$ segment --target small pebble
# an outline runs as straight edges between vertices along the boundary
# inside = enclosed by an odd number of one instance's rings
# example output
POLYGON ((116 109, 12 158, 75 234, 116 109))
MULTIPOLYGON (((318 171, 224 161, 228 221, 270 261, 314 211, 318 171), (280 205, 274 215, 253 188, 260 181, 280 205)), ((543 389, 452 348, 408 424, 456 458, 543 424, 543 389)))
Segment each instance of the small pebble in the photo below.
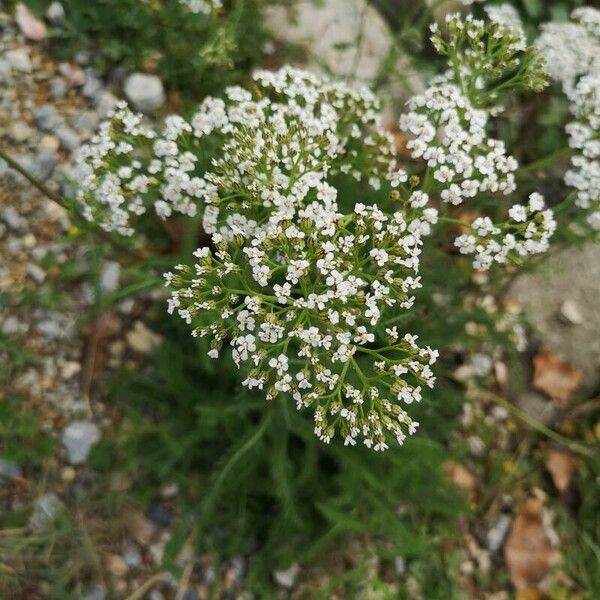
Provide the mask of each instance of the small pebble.
POLYGON ((18 48, 11 50, 7 51, 4 56, 9 65, 14 69, 18 71, 25 72, 31 72, 32 66, 29 54, 24 48, 18 48))
POLYGON ((157 503, 152 504, 147 513, 147 517, 156 524, 161 527, 167 527, 171 524, 172 520, 172 513, 168 510, 164 508, 157 503))
POLYGON ((128 570, 128 566, 124 559, 120 556, 116 554, 111 554, 106 557, 105 564, 106 568, 109 573, 117 577, 122 577, 126 574, 128 570))
POLYGON ((0 479, 4 479, 13 480, 22 477, 22 470, 16 463, 0 458, 0 479))
POLYGON ((290 589, 293 587, 298 575, 300 571, 300 567, 297 563, 293 563, 289 568, 282 570, 277 570, 273 572, 273 578, 277 584, 285 589, 290 589))
POLYGON ((568 324, 573 325, 581 325, 584 321, 584 319, 580 309, 576 302, 570 299, 567 299, 561 304, 560 308, 559 315, 562 321, 568 324))
POLYGON ((119 286, 119 283, 121 268, 119 263, 115 261, 107 261, 102 267, 100 275, 100 285, 101 289, 104 294, 109 294, 117 290, 119 286))
POLYGON ((55 100, 59 100, 65 97, 68 90, 68 86, 66 81, 61 77, 55 77, 51 79, 49 88, 51 97, 55 100))
POLYGON ((60 24, 64 20, 65 16, 65 12, 63 7, 61 3, 57 1, 52 2, 46 11, 45 15, 47 19, 51 24, 56 25, 60 24))
POLYGON ((136 110, 143 112, 153 112, 162 106, 165 101, 165 95, 162 81, 157 76, 140 73, 134 73, 127 78, 124 85, 124 92, 126 97, 136 110))
POLYGON ((68 462, 73 465, 81 464, 85 462, 93 445, 99 441, 100 437, 100 431, 96 425, 89 421, 74 421, 65 428, 62 435, 62 443, 66 450, 68 462))
POLYGON ((129 567, 134 568, 138 567, 142 562, 142 557, 141 553, 137 547, 132 545, 128 545, 125 549, 123 553, 123 558, 125 562, 129 567))
POLYGON ((132 329, 126 334, 126 338, 129 345, 133 350, 141 354, 148 354, 158 347, 162 341, 162 337, 151 331, 142 321, 136 321, 134 324, 132 329))
POLYGON ((45 104, 38 107, 34 110, 34 116, 36 124, 39 128, 45 131, 50 131, 57 125, 58 117, 56 110, 52 105, 45 104))
POLYGON ((67 150, 74 151, 80 144, 80 137, 74 130, 67 126, 60 126, 55 129, 55 133, 59 141, 61 146, 67 150))

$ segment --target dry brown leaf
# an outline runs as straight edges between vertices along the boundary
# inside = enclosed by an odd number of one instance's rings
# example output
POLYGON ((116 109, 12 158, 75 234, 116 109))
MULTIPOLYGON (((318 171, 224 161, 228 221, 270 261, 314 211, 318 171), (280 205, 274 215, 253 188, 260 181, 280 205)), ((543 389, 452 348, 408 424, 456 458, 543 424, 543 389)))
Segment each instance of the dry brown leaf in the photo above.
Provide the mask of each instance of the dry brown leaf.
POLYGON ((546 460, 546 467, 551 476, 556 489, 562 494, 566 492, 570 486, 576 465, 576 460, 574 456, 571 452, 564 450, 551 449, 546 460))
POLYGON ((465 467, 458 463, 452 461, 448 461, 443 464, 443 470, 450 481, 460 489, 463 490, 471 501, 475 500, 478 482, 475 475, 465 467))
POLYGON ((538 353, 533 360, 534 372, 533 383, 533 387, 551 397, 563 402, 567 402, 580 385, 583 377, 583 372, 555 355, 550 353, 538 353))
POLYGON ((47 29, 45 23, 36 18, 29 8, 24 3, 20 3, 16 5, 15 14, 15 19, 20 30, 24 37, 33 41, 41 41, 47 36, 47 29))
POLYGON ((560 554, 551 544, 544 528, 542 516, 542 502, 537 498, 533 497, 528 499, 520 506, 514 519, 504 548, 504 555, 511 581, 517 590, 522 591, 533 588, 546 576, 552 566, 556 564, 560 558, 560 554))
POLYGON ((546 597, 545 593, 540 590, 528 588, 529 589, 520 590, 517 594, 515 600, 542 600, 546 597))

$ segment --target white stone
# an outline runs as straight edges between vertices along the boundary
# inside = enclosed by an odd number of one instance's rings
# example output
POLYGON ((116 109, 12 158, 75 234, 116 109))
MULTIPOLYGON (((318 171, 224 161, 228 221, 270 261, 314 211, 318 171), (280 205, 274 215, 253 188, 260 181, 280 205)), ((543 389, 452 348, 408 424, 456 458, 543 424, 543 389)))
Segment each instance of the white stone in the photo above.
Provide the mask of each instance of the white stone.
POLYGON ((124 92, 127 98, 136 110, 144 112, 151 112, 161 107, 165 101, 165 95, 163 85, 161 81, 157 76, 141 73, 134 73, 127 78, 124 85, 124 92))
POLYGON ((273 578, 277 584, 285 589, 290 589, 293 587, 298 575, 300 571, 300 567, 297 563, 293 563, 288 569, 282 570, 277 570, 273 572, 273 578))
POLYGON ((65 14, 64 8, 60 2, 55 1, 51 3, 46 12, 45 15, 49 22, 53 24, 59 24, 64 20, 65 14))
POLYGON ((71 464, 81 464, 85 462, 93 445, 100 440, 100 430, 95 424, 89 421, 74 421, 65 428, 62 437, 62 443, 66 450, 68 459, 71 464))
POLYGON ((141 321, 136 321, 132 329, 127 333, 126 338, 129 345, 133 350, 141 354, 148 354, 158 347, 162 341, 162 337, 152 331, 141 321))
POLYGON ((580 325, 583 323, 584 319, 578 304, 572 300, 568 299, 561 304, 560 311, 560 316, 562 320, 569 324, 574 325, 580 325))

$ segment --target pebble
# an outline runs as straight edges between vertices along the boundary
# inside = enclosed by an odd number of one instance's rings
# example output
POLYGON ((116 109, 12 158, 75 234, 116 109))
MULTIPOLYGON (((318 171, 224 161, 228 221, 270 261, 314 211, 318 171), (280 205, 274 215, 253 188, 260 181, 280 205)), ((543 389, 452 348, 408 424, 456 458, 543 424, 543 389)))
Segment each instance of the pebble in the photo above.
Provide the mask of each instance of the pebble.
POLYGON ((50 80, 49 88, 50 96, 55 100, 59 100, 65 97, 68 90, 68 86, 66 81, 61 77, 55 77, 50 80))
POLYGON ((70 379, 81 371, 81 363, 74 361, 67 361, 62 364, 61 369, 61 375, 63 379, 70 379))
POLYGON ((27 223, 25 219, 21 217, 14 207, 9 205, 3 208, 0 213, 0 216, 9 228, 13 230, 18 231, 25 227, 27 223))
POLYGON ((105 600, 107 597, 107 593, 105 587, 98 585, 84 594, 83 600, 105 600))
POLYGON ((65 12, 63 7, 60 2, 55 1, 51 3, 46 12, 45 15, 47 19, 51 24, 56 25, 60 24, 64 20, 65 16, 65 12))
POLYGON ((77 114, 72 121, 73 126, 81 135, 87 136, 96 129, 99 122, 99 116, 95 111, 91 111, 83 111, 77 114))
POLYGON ((167 527, 171 524, 173 515, 170 511, 164 508, 158 503, 154 503, 149 507, 147 514, 148 519, 149 519, 157 525, 161 527, 167 527))
POLYGON ((144 112, 151 112, 156 110, 164 104, 165 100, 165 95, 162 81, 157 76, 140 73, 134 73, 127 78, 124 85, 124 93, 135 109, 144 112))
POLYGON ((123 558, 126 564, 131 568, 135 568, 141 565, 142 561, 142 557, 141 553, 137 547, 133 545, 128 545, 125 549, 123 553, 123 558))
POLYGON ((38 498, 34 505, 33 512, 29 521, 29 526, 35 533, 40 533, 48 529, 55 519, 59 511, 63 505, 61 501, 55 493, 47 493, 38 498))
POLYGON ((7 51, 4 56, 9 65, 14 69, 18 71, 25 72, 31 72, 32 68, 32 64, 28 52, 23 48, 18 48, 11 50, 7 51))
POLYGON ((60 145, 67 150, 74 151, 80 144, 80 137, 74 130, 67 126, 61 126, 56 128, 54 132, 60 142, 60 145))
POLYGON ((486 546, 488 551, 492 554, 497 553, 501 548, 511 523, 511 517, 507 514, 501 513, 497 521, 486 533, 486 546))
POLYGON ((62 439, 62 443, 66 450, 68 462, 73 465, 81 464, 85 462, 93 445, 99 441, 100 437, 100 431, 92 421, 81 421, 75 421, 68 425, 63 432, 62 439))
POLYGON ((200 598, 198 594, 195 590, 190 588, 185 591, 182 597, 182 600, 200 600, 200 598))
POLYGON ((136 321, 134 324, 132 329, 126 334, 126 338, 129 345, 133 350, 141 354, 148 354, 158 347, 162 341, 162 337, 159 335, 153 332, 141 321, 136 321))
POLYGON ((101 289, 104 294, 109 294, 117 290, 119 286, 121 268, 119 263, 115 261, 108 261, 103 265, 100 276, 100 283, 101 289))
POLYGON ((36 124, 39 128, 45 131, 51 131, 58 123, 58 116, 56 110, 52 105, 45 104, 38 107, 34 110, 34 116, 36 124))
POLYGON ((25 123, 21 121, 17 121, 10 127, 10 135, 14 141, 21 143, 25 141, 32 137, 35 131, 25 123))
POLYGON ((0 479, 4 478, 5 479, 13 480, 22 477, 22 470, 16 463, 0 458, 0 479))
POLYGON ((86 73, 86 80, 83 86, 81 91, 83 95, 89 99, 93 99, 102 89, 102 83, 98 77, 89 70, 86 73))
POLYGON ((26 270, 27 274, 37 283, 40 284, 44 282, 46 278, 46 273, 44 269, 34 263, 29 263, 26 270))
POLYGON ((15 20, 23 36, 28 39, 34 41, 41 41, 47 36, 47 29, 45 23, 37 18, 25 4, 20 1, 15 8, 15 20))
POLYGON ((34 157, 30 158, 26 161, 25 165, 30 174, 39 180, 44 181, 50 178, 56 166, 57 162, 54 151, 48 148, 42 148, 34 157))
POLYGON ((583 323, 584 319, 580 309, 576 302, 570 299, 566 299, 560 306, 559 315, 562 321, 568 324, 573 325, 580 325, 583 323))
POLYGON ((128 570, 128 566, 124 559, 120 556, 116 554, 111 554, 107 556, 105 561, 105 565, 108 572, 117 577, 122 577, 126 574, 128 570))
POLYGON ((26 332, 28 328, 26 323, 22 323, 16 316, 9 316, 2 322, 1 331, 3 335, 9 336, 17 334, 26 332))
POLYGON ((118 99, 110 92, 106 90, 102 90, 94 96, 94 101, 96 110, 100 118, 105 118, 115 107, 118 101, 118 99))
POLYGON ((288 569, 280 570, 275 570, 273 573, 273 578, 277 584, 285 589, 290 589, 293 587, 298 575, 300 571, 300 567, 297 563, 293 563, 288 569))
POLYGON ((0 80, 5 81, 9 80, 11 67, 10 65, 7 61, 1 58, 0 59, 0 80))

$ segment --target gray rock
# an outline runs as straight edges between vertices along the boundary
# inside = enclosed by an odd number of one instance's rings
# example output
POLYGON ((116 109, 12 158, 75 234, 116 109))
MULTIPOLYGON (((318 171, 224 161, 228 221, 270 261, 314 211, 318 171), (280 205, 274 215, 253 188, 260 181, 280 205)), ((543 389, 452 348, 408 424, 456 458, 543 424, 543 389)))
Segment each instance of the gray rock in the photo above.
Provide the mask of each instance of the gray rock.
POLYGON ((486 532, 486 547, 491 554, 497 553, 501 548, 511 523, 511 519, 510 515, 502 513, 494 525, 486 532))
POLYGON ((24 333, 28 329, 27 324, 22 322, 15 316, 12 315, 3 320, 0 330, 4 335, 8 336, 15 335, 20 333, 24 333))
POLYGON ((50 131, 56 127, 58 123, 58 116, 56 110, 52 105, 45 104, 38 107, 34 110, 34 114, 36 125, 41 129, 45 131, 50 131))
POLYGON ((62 23, 65 17, 65 12, 63 7, 60 2, 55 1, 51 3, 46 12, 45 15, 47 19, 51 24, 56 25, 62 23))
POLYGON ((11 66, 7 61, 2 58, 0 58, 0 81, 6 81, 8 80, 10 76, 11 66))
POLYGON ((29 158, 25 163, 27 170, 38 180, 44 181, 50 178, 56 166, 57 162, 55 154, 51 149, 43 148, 32 158, 29 158))
POLYGON ((284 570, 277 570, 273 572, 273 578, 277 584, 285 589, 290 589, 293 587, 298 575, 300 571, 300 567, 297 563, 293 563, 290 567, 284 570))
POLYGON ((62 147, 70 151, 74 151, 80 144, 80 136, 71 128, 65 125, 58 127, 53 131, 58 138, 62 147))
POLYGON ((32 531, 39 533, 46 531, 53 523, 63 505, 60 499, 53 493, 46 493, 35 501, 33 512, 29 521, 29 526, 32 531))
POLYGON ((61 77, 55 77, 50 80, 50 84, 49 88, 51 97, 55 100, 58 100, 64 98, 68 90, 68 86, 66 81, 61 77))
POLYGON ((517 279, 509 292, 509 296, 520 304, 527 319, 534 328, 544 350, 561 355, 574 366, 583 370, 584 374, 582 389, 584 393, 593 390, 600 380, 600 313, 598 300, 600 293, 600 244, 589 244, 581 248, 570 248, 549 257, 535 272, 522 275, 517 279), (557 317, 566 298, 577 306, 581 321, 581 325, 561 324, 557 317))
POLYGON ((26 273, 37 283, 40 284, 44 282, 46 278, 46 274, 45 270, 35 263, 31 263, 27 265, 26 273))
POLYGON ((94 101, 96 110, 101 119, 107 117, 110 112, 114 109, 118 101, 118 99, 110 92, 106 90, 102 90, 94 96, 94 101))
POLYGON ((559 316, 563 322, 572 325, 581 325, 584 321, 584 320, 578 305, 573 300, 567 299, 561 304, 559 312, 559 316))
POLYGON ((103 265, 100 276, 100 284, 102 292, 106 294, 109 294, 113 292, 118 288, 119 284, 121 268, 119 263, 114 261, 109 261, 103 265))
POLYGON ((165 95, 162 82, 158 76, 141 73, 134 73, 127 78, 124 85, 124 92, 129 102, 133 105, 135 109, 144 112, 151 112, 156 110, 164 104, 165 100, 165 95))
POLYGON ((86 72, 86 79, 85 83, 82 88, 82 94, 86 97, 90 99, 94 98, 102 89, 102 83, 99 78, 88 69, 86 72))
POLYGON ((16 48, 6 52, 4 56, 10 67, 17 71, 26 72, 31 72, 32 66, 29 54, 25 48, 16 48))
POLYGON ((106 600, 107 596, 106 588, 100 585, 97 585, 92 589, 85 593, 82 600, 106 600))
POLYGON ((90 52, 86 50, 81 50, 74 57, 76 62, 80 65, 85 66, 89 64, 90 64, 91 60, 92 57, 90 52))
POLYGON ((98 115, 95 111, 91 111, 83 111, 79 113, 73 118, 72 123, 73 126, 81 135, 86 136, 95 130, 98 124, 100 119, 98 115))
POLYGON ((140 551, 135 545, 131 545, 126 547, 123 553, 123 558, 127 566, 134 568, 138 567, 142 561, 142 556, 140 551))
POLYGON ((100 437, 100 430, 92 421, 74 421, 64 429, 62 436, 62 443, 66 450, 68 462, 74 465, 81 464, 85 462, 93 445, 99 441, 100 437))
POLYGON ((9 205, 1 209, 0 216, 10 229, 18 231, 26 226, 26 220, 20 216, 14 207, 9 205))
POLYGON ((17 121, 12 124, 10 130, 10 134, 13 139, 17 142, 21 143, 31 138, 35 131, 30 127, 23 121, 17 121))
POLYGON ((43 315, 37 325, 38 331, 48 339, 67 339, 73 336, 75 332, 75 329, 73 320, 61 313, 54 311, 46 311, 43 315))
POLYGON ((22 473, 21 469, 16 463, 0 458, 0 479, 4 479, 13 480, 21 477, 22 473))

